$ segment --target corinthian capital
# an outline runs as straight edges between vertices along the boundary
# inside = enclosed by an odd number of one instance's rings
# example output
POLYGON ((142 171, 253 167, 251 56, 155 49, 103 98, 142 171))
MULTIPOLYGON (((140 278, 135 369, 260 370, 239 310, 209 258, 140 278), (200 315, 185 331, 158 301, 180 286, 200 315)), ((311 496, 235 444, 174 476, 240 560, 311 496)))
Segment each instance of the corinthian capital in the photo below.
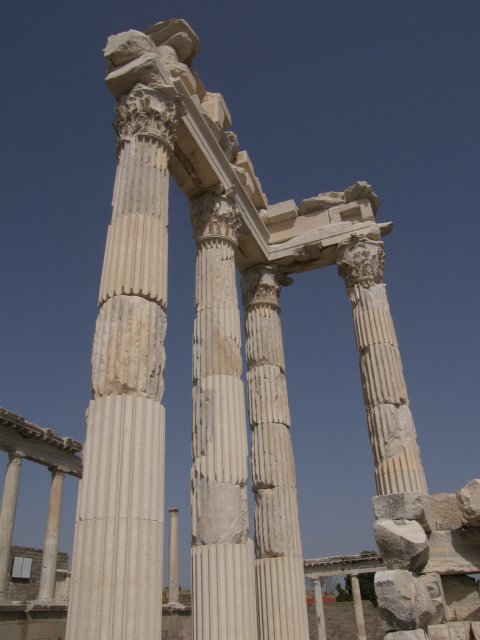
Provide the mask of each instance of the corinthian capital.
POLYGON ((260 265, 249 269, 242 274, 242 285, 243 297, 245 308, 258 304, 267 304, 280 309, 279 300, 281 289, 276 270, 270 266, 260 265))
POLYGON ((175 100, 169 87, 153 87, 137 84, 128 96, 122 97, 116 110, 117 118, 113 123, 120 141, 136 135, 147 135, 159 139, 172 148, 174 143, 177 121, 175 100))
POLYGON ((357 284, 367 289, 374 284, 383 282, 385 257, 382 241, 354 235, 347 241, 338 245, 336 256, 339 274, 345 281, 348 290, 357 284))
POLYGON ((191 202, 191 212, 195 235, 197 242, 214 237, 224 238, 229 240, 236 244, 238 237, 238 232, 241 226, 241 218, 237 204, 232 200, 226 196, 221 195, 219 196, 209 193, 207 193, 191 202))

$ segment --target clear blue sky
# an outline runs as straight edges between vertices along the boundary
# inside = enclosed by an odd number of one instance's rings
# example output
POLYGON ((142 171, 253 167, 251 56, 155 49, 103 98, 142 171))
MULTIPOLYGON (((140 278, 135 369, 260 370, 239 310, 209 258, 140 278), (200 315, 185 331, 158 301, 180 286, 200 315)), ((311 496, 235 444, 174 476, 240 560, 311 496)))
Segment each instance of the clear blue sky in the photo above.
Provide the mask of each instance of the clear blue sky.
MULTIPOLYGON (((480 92, 478 78, 480 6, 477 0, 444 0, 280 2, 152 2, 50 0, 33 3, 8 3, 3 12, 1 291, 2 295, 0 404, 45 427, 81 440, 85 437, 84 415, 90 395, 90 357, 99 283, 115 168, 113 120, 115 103, 104 84, 105 64, 101 52, 109 35, 131 28, 142 29, 163 18, 184 17, 201 37, 201 50, 195 64, 208 89, 224 93, 242 149, 247 148, 271 204, 294 197, 297 203, 322 191, 343 189, 359 179, 369 180, 382 199, 379 221, 395 221, 394 231, 386 240, 386 278, 422 453, 431 492, 453 492, 480 474, 479 377, 479 137, 480 92)), ((332 268, 300 275, 282 295, 284 332, 305 557, 352 553, 373 547, 371 497, 374 493, 373 470, 350 309, 342 281, 332 268)), ((187 203, 177 188, 172 186, 169 319, 166 384, 167 429, 166 506, 180 506, 183 585, 189 582, 189 491, 194 253, 187 203)), ((45 469, 26 462, 14 539, 17 544, 42 546, 48 499, 49 474, 45 469)), ((71 551, 77 481, 66 482, 61 548, 71 551)), ((2 484, 7 455, 0 453, 2 484)))

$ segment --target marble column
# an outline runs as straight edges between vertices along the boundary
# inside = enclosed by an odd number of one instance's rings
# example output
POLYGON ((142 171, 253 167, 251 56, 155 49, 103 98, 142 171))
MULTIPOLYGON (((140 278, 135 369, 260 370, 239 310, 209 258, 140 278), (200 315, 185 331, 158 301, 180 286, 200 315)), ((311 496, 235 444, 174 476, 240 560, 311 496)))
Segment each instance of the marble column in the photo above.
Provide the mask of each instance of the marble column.
POLYGON ((300 534, 295 468, 290 431, 291 422, 288 401, 279 299, 281 287, 275 270, 268 266, 258 266, 243 273, 242 283, 246 316, 246 344, 248 367, 247 377, 250 421, 252 432, 252 485, 255 499, 254 506, 255 541, 256 560, 255 564, 259 636, 260 640, 280 640, 287 637, 291 640, 308 640, 309 636, 305 590, 303 555, 300 534))
POLYGON ((21 452, 13 452, 9 454, 9 460, 5 478, 0 516, 0 599, 5 598, 8 570, 10 558, 14 525, 21 472, 22 463, 24 456, 21 452))
POLYGON ((179 508, 170 508, 168 511, 170 515, 169 526, 169 586, 168 599, 169 603, 179 603, 179 561, 178 516, 179 508))
POLYGON ((340 274, 344 279, 352 306, 357 345, 360 352, 360 366, 371 441, 375 464, 377 490, 379 494, 410 492, 428 493, 424 471, 421 460, 413 418, 410 411, 406 386, 398 344, 387 297, 386 286, 383 281, 384 265, 383 243, 378 237, 352 236, 350 240, 337 247, 337 262, 340 274))
POLYGON ((136 640, 160 637, 163 572, 164 454, 165 411, 163 405, 167 295, 167 242, 169 173, 168 164, 174 141, 176 122, 175 102, 169 87, 136 85, 129 94, 120 99, 114 124, 118 135, 118 164, 114 191, 112 220, 108 233, 99 298, 100 310, 96 326, 92 360, 92 399, 88 411, 87 437, 84 452, 84 473, 79 490, 67 634, 67 640, 136 640))
POLYGON ((192 218, 197 245, 195 306, 196 310, 193 344, 193 371, 192 514, 192 570, 193 640, 253 640, 257 638, 256 624, 254 562, 253 542, 248 538, 247 465, 248 453, 244 389, 242 378, 241 336, 235 265, 235 251, 241 220, 235 203, 227 197, 207 193, 191 203, 192 218))
POLYGON ((327 640, 326 631, 324 611, 323 598, 321 582, 320 578, 314 578, 314 592, 315 598, 316 620, 317 626, 318 640, 327 640))
POLYGON ((53 466, 50 470, 52 476, 49 505, 44 545, 43 550, 41 575, 38 600, 53 600, 55 595, 58 546, 61 517, 63 487, 65 470, 53 466))
POLYGON ((357 636, 358 640, 366 640, 366 635, 363 611, 359 582, 358 578, 356 574, 352 574, 351 577, 352 592, 354 605, 355 620, 356 624, 357 636))

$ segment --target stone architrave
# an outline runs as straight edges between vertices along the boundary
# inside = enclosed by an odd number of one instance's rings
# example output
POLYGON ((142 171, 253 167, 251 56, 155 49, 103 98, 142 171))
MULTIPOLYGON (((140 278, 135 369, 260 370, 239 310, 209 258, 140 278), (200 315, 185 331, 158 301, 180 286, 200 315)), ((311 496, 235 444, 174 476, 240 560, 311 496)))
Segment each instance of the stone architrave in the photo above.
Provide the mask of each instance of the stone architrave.
POLYGON ((248 537, 247 474, 248 445, 247 440, 244 389, 242 378, 241 335, 236 283, 235 256, 240 219, 236 205, 229 198, 208 193, 190 203, 197 247, 195 307, 196 311, 193 344, 193 460, 191 476, 192 484, 192 572, 193 640, 253 640, 257 639, 253 542, 248 537))
POLYGON ((243 273, 242 283, 246 317, 246 344, 248 367, 247 375, 250 421, 252 432, 252 485, 255 498, 254 511, 256 560, 255 565, 260 640, 280 640, 286 636, 291 640, 308 640, 309 636, 305 592, 303 557, 300 533, 295 469, 290 430, 291 424, 285 375, 285 365, 279 299, 281 288, 276 271, 271 266, 258 266, 243 273))
POLYGON ((171 87, 137 85, 128 94, 120 97, 114 124, 118 137, 117 149, 118 161, 114 192, 112 221, 109 227, 99 296, 100 310, 96 326, 92 360, 92 381, 93 399, 89 405, 83 479, 80 484, 73 558, 71 591, 66 636, 68 640, 135 640, 161 637, 161 623, 164 498, 164 443, 165 411, 162 405, 167 301, 167 270, 169 159, 175 139, 176 107, 171 87))
POLYGON ((387 297, 386 286, 383 280, 385 259, 382 241, 377 237, 358 236, 352 235, 350 239, 337 247, 337 261, 339 273, 345 281, 348 295, 352 303, 356 340, 360 355, 360 367, 371 442, 374 456, 377 490, 379 494, 387 494, 409 492, 428 493, 425 475, 421 460, 413 418, 409 408, 407 390, 395 331, 387 297))
POLYGON ((63 489, 65 470, 57 467, 50 467, 52 477, 46 529, 42 560, 42 565, 38 600, 53 600, 55 595, 56 574, 58 546, 60 529, 63 489))
POLYGON ((22 464, 24 456, 21 452, 13 452, 9 454, 9 460, 4 485, 1 509, 0 514, 0 599, 5 598, 5 594, 7 578, 15 519, 22 464))

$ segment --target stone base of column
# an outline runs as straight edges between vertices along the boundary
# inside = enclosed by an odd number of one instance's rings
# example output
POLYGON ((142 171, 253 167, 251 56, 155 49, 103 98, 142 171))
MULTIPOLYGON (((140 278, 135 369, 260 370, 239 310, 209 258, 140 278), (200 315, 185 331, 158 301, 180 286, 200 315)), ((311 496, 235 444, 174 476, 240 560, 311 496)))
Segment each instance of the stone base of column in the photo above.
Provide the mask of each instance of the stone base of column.
POLYGON ((309 640, 303 560, 299 558, 285 557, 278 557, 255 560, 256 583, 258 610, 259 640, 309 640))
POLYGON ((253 541, 249 540, 243 544, 225 544, 197 546, 192 548, 193 622, 193 640, 257 640, 255 590, 253 541))
POLYGON ((71 594, 67 623, 67 639, 72 640, 142 640, 161 637, 163 520, 164 450, 164 409, 158 401, 140 397, 124 395, 104 397, 91 401, 88 412, 88 425, 84 467, 84 479, 81 483, 78 504, 73 561, 71 594))

